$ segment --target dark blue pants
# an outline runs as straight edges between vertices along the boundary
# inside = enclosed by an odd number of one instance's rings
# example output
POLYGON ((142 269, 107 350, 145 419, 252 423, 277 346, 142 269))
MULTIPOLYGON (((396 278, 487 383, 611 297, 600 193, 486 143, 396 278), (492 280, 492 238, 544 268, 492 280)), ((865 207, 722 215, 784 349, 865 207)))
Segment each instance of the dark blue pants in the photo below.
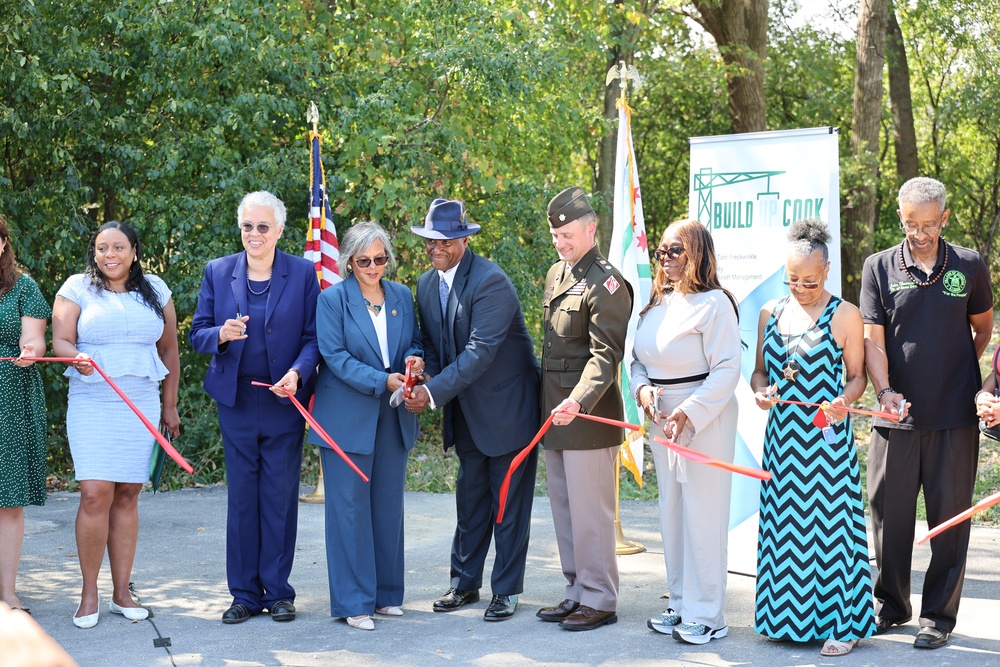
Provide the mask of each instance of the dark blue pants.
POLYGON ((455 446, 460 463, 456 486, 457 525, 451 553, 451 586, 463 590, 478 590, 482 585, 483 569, 492 538, 495 542, 495 558, 491 575, 491 587, 494 595, 509 595, 522 593, 528 544, 538 453, 537 446, 514 473, 511 479, 503 523, 495 524, 499 503, 499 491, 510 464, 519 451, 499 456, 486 456, 476 446, 457 400, 452 409, 455 446))
MULTIPOLYGON (((408 453, 404 446, 396 410, 388 405, 390 393, 384 391, 381 402, 373 453, 368 455, 352 453, 347 454, 370 479, 367 484, 332 450, 320 446, 325 485, 326 511, 326 546, 331 615, 337 618, 373 614, 376 607, 400 606, 403 602, 404 586, 404 562, 403 499, 408 453)), ((349 443, 338 442, 342 447, 351 448, 349 443)))
POLYGON ((255 614, 281 600, 294 601, 295 592, 288 581, 293 562, 297 528, 298 495, 305 422, 293 405, 283 405, 269 390, 240 382, 234 407, 218 406, 224 448, 228 486, 227 552, 227 578, 234 603, 244 604, 255 614))

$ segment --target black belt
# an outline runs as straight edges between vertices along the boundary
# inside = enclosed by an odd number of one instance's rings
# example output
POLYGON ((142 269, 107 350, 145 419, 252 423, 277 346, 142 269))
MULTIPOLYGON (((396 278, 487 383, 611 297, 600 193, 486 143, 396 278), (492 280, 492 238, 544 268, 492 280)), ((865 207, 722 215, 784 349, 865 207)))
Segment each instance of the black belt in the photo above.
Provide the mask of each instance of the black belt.
POLYGON ((550 358, 543 358, 542 363, 543 369, 549 371, 570 371, 583 370, 590 359, 572 359, 550 358))
POLYGON ((679 378, 665 379, 649 378, 649 382, 652 384, 661 385, 673 385, 699 381, 706 379, 710 374, 707 372, 697 375, 679 378))

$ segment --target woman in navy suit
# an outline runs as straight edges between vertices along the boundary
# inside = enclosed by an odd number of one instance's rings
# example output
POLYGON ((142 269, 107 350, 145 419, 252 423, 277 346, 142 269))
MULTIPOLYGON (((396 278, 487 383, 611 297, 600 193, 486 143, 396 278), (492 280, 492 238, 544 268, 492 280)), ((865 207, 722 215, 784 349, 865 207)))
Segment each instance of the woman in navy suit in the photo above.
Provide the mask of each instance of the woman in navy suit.
POLYGON ((203 388, 217 401, 228 483, 227 576, 233 602, 221 618, 227 624, 240 623, 267 609, 275 622, 295 619, 295 592, 289 582, 296 540, 299 480, 303 445, 304 420, 282 390, 286 387, 303 404, 308 404, 319 359, 315 318, 319 287, 314 265, 303 258, 289 255, 275 248, 287 218, 284 203, 269 192, 248 193, 238 206, 238 222, 245 251, 208 262, 189 336, 193 349, 212 356, 203 388), (270 391, 250 384, 255 380, 275 385, 270 391))
POLYGON ((403 495, 408 453, 418 437, 418 417, 401 405, 390 407, 391 394, 403 385, 406 361, 415 359, 414 370, 422 372, 420 337, 411 289, 382 277, 396 265, 388 234, 375 222, 356 223, 345 235, 340 246, 340 274, 345 280, 322 291, 317 311, 317 330, 323 362, 317 382, 313 414, 333 439, 372 480, 366 483, 310 430, 309 441, 321 446, 326 502, 326 543, 332 617, 344 618, 353 629, 374 630, 373 613, 400 617, 404 590, 403 528, 403 495))

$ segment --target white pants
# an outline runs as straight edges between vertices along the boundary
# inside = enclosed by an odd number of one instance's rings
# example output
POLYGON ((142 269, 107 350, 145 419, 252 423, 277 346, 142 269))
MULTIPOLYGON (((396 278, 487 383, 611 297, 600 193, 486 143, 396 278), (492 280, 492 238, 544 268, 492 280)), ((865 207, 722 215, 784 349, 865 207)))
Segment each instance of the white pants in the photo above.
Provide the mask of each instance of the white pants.
MULTIPOLYGON (((660 520, 671 608, 682 617, 684 623, 701 624, 713 629, 723 627, 727 574, 727 553, 732 473, 680 457, 652 439, 651 444, 658 481, 660 520)), ((734 456, 738 409, 734 396, 717 418, 695 434, 688 447, 721 460, 732 462, 734 456)), ((662 413, 668 414, 693 392, 697 384, 663 386, 659 407, 662 413)), ((664 436, 662 429, 653 424, 653 435, 664 436)))

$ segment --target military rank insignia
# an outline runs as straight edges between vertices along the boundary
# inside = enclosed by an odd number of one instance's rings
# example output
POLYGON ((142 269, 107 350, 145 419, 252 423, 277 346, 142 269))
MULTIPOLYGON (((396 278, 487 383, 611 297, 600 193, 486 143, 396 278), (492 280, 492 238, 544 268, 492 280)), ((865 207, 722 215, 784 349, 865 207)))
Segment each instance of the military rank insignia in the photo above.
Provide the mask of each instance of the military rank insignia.
POLYGON ((610 276, 603 284, 611 294, 614 294, 620 286, 620 284, 614 276, 610 276))

